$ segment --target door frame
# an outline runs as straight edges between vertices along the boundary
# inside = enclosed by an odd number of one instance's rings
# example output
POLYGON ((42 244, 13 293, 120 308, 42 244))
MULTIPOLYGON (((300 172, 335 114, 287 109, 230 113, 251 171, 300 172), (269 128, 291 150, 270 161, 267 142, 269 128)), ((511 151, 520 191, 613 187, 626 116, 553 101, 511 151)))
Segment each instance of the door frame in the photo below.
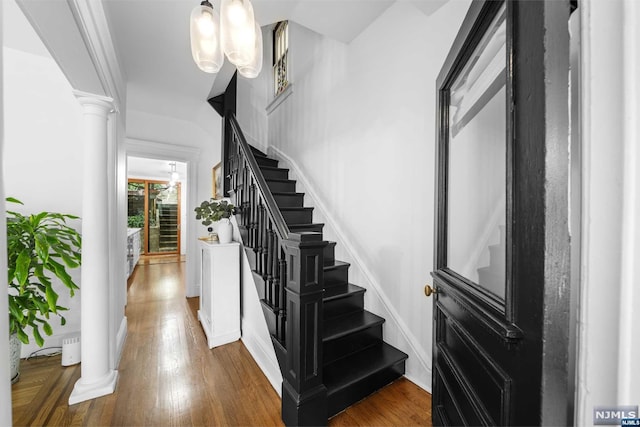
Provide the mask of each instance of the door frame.
MULTIPOLYGON (((539 356, 540 363, 527 376, 521 387, 541 391, 527 394, 529 408, 510 423, 534 422, 546 425, 564 425, 573 423, 574 398, 569 382, 575 378, 569 371, 569 358, 574 355, 569 346, 570 322, 571 268, 569 223, 569 113, 568 109, 569 47, 568 23, 570 7, 570 0, 537 2, 526 1, 507 1, 508 65, 507 98, 507 113, 517 126, 507 126, 507 250, 506 293, 504 303, 470 286, 463 294, 478 303, 483 320, 503 336, 505 343, 521 341, 520 345, 539 356)), ((481 20, 504 1, 473 1, 437 80, 438 108, 448 107, 448 95, 440 90, 470 54, 462 49, 467 39, 479 39, 482 27, 481 20)), ((446 266, 447 216, 447 168, 436 168, 436 214, 434 264, 434 283, 439 287, 453 280, 464 285, 446 266)), ((437 160, 439 164, 448 164, 447 147, 440 144, 448 131, 448 118, 437 115, 437 160)), ((434 341, 434 363, 436 359, 437 345, 434 341)), ((434 340, 438 323, 434 321, 434 340)), ((447 287, 447 291, 453 293, 454 289, 447 287)))
MULTIPOLYGON (((196 206, 197 200, 197 187, 198 165, 200 160, 201 148, 183 145, 171 144, 163 142, 126 137, 126 156, 130 156, 162 160, 183 162, 187 164, 187 189, 186 206, 196 206)), ((186 216, 186 264, 187 268, 186 275, 186 297, 192 297, 199 296, 200 292, 199 276, 200 262, 198 255, 197 236, 198 225, 194 216, 186 216)), ((126 225, 126 211, 125 209, 123 221, 126 225)))

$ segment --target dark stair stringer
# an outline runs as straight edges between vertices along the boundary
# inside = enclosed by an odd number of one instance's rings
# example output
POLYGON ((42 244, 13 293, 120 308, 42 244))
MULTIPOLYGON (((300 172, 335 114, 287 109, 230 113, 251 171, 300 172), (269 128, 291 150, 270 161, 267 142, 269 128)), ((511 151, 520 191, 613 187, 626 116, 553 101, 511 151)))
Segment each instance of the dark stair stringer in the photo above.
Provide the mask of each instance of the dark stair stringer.
MULTIPOLYGON (((384 319, 364 309, 364 295, 366 290, 349 282, 349 264, 335 259, 336 242, 328 242, 324 253, 323 341, 323 381, 327 389, 327 416, 331 417, 400 377, 404 374, 407 355, 383 341, 383 328, 384 319)), ((309 231, 322 232, 324 224, 313 223, 313 208, 304 206, 304 194, 296 192, 296 181, 289 179, 287 169, 278 167, 278 161, 267 157, 263 152, 251 147, 252 151, 279 208, 290 230, 294 232, 309 231)), ((276 338, 277 310, 265 301, 264 278, 254 272, 255 282, 282 373, 286 364, 286 350, 276 338)), ((256 254, 251 247, 245 247, 251 268, 255 270, 256 254)), ((246 235, 246 231, 241 228, 241 235, 246 235)))

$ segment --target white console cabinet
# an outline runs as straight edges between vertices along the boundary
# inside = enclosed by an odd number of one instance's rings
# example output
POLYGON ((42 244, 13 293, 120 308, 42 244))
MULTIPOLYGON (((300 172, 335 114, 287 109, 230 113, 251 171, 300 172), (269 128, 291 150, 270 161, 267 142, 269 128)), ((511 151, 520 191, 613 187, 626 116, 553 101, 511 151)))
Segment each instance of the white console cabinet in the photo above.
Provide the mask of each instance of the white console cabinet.
POLYGON ((141 251, 141 237, 140 228, 128 228, 127 233, 127 254, 126 267, 129 277, 132 273, 139 260, 141 251))
POLYGON ((240 322, 240 245, 237 241, 226 244, 215 242, 200 241, 201 256, 202 260, 200 307, 198 314, 198 318, 201 323, 207 338, 209 348, 213 348, 239 339, 241 335, 240 322))

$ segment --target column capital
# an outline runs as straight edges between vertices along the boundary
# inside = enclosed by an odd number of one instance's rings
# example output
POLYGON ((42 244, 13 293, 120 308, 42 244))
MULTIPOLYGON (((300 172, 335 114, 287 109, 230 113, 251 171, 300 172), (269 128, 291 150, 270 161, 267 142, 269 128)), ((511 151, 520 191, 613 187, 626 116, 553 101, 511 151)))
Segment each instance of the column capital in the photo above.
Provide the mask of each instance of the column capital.
POLYGON ((86 108, 90 108, 94 110, 102 111, 105 115, 112 112, 117 111, 117 109, 113 98, 86 92, 75 90, 73 92, 78 101, 82 106, 86 108))

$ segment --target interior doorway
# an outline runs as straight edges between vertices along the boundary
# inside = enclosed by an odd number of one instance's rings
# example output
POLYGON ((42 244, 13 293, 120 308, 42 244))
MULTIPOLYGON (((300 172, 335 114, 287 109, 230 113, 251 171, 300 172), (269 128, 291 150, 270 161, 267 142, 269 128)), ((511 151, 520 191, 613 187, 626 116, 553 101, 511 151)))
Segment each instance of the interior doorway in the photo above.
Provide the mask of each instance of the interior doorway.
POLYGON ((181 186, 179 182, 132 179, 128 179, 128 228, 140 228, 141 254, 149 255, 154 254, 180 254, 181 186))
POLYGON ((139 157, 127 156, 128 200, 127 225, 130 231, 139 228, 140 254, 145 255, 186 255, 186 219, 185 212, 187 193, 187 164, 183 162, 139 157))

